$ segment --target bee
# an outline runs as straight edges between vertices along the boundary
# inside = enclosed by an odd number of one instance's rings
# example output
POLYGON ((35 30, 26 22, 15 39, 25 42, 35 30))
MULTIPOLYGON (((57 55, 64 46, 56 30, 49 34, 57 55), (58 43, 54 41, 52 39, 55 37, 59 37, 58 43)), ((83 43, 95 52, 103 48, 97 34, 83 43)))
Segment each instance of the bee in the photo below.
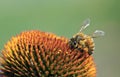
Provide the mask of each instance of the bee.
POLYGON ((95 32, 90 35, 83 34, 82 31, 87 28, 90 24, 90 19, 86 19, 83 23, 81 28, 80 31, 71 38, 70 39, 68 43, 71 49, 75 49, 80 51, 81 53, 85 52, 89 54, 89 55, 93 54, 94 48, 95 50, 95 45, 93 39, 94 38, 102 36, 104 36, 104 31, 100 30, 96 30, 95 32))

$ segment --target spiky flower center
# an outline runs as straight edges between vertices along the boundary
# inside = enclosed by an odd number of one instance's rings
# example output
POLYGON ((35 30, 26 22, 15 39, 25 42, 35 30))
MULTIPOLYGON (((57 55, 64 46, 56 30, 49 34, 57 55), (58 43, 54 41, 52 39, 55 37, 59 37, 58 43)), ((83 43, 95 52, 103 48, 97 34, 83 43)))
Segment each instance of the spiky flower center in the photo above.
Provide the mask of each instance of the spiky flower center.
POLYGON ((23 32, 19 35, 15 37, 14 37, 6 44, 4 49, 2 51, 2 55, 3 55, 0 59, 2 68, 1 69, 4 75, 8 77, 96 77, 96 71, 95 66, 93 61, 93 57, 88 55, 89 54, 84 54, 84 55, 80 52, 76 50, 71 50, 69 47, 68 43, 68 39, 67 39, 63 37, 59 37, 51 33, 37 31, 33 30, 35 31, 31 31, 23 32))

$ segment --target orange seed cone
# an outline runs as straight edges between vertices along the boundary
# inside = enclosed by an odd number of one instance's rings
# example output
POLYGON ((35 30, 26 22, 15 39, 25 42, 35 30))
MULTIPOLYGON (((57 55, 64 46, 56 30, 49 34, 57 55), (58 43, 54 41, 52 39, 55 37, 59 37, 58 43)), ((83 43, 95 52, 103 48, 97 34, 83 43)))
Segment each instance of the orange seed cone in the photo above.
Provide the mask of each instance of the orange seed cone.
POLYGON ((90 56, 86 53, 87 54, 83 54, 79 51, 70 49, 69 45, 68 43, 69 39, 62 37, 56 36, 55 34, 33 30, 34 31, 29 31, 23 32, 15 37, 12 37, 10 41, 5 45, 3 50, 2 51, 2 55, 0 59, 1 68, 0 69, 2 71, 1 74, 5 76, 3 77, 96 77, 96 68, 94 63, 93 58, 90 54, 90 56))

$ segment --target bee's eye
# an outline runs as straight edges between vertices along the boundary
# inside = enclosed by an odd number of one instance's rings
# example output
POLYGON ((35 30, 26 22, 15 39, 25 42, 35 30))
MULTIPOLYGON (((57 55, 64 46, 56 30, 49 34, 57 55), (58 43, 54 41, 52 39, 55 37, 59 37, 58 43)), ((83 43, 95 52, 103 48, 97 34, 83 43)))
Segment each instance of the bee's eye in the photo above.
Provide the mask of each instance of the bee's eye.
POLYGON ((71 38, 69 42, 70 48, 76 48, 77 41, 73 38, 71 38))
POLYGON ((76 45, 77 42, 76 41, 74 38, 71 38, 71 41, 72 45, 76 45))
POLYGON ((75 45, 78 43, 75 41, 72 43, 75 45))

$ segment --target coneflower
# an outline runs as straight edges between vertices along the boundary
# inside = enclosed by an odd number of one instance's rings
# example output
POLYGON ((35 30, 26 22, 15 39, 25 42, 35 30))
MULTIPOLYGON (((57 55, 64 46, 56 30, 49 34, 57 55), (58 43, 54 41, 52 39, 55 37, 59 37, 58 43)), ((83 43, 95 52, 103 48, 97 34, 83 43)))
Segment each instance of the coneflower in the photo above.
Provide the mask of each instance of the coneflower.
POLYGON ((1 73, 4 77, 96 77, 96 68, 93 59, 92 55, 90 55, 87 53, 83 53, 76 49, 71 49, 68 42, 69 42, 69 39, 62 37, 56 36, 55 34, 33 30, 34 31, 29 31, 23 32, 20 34, 14 37, 13 36, 9 42, 5 45, 3 50, 2 51, 2 55, 0 59, 1 69, 0 67, 1 73))

